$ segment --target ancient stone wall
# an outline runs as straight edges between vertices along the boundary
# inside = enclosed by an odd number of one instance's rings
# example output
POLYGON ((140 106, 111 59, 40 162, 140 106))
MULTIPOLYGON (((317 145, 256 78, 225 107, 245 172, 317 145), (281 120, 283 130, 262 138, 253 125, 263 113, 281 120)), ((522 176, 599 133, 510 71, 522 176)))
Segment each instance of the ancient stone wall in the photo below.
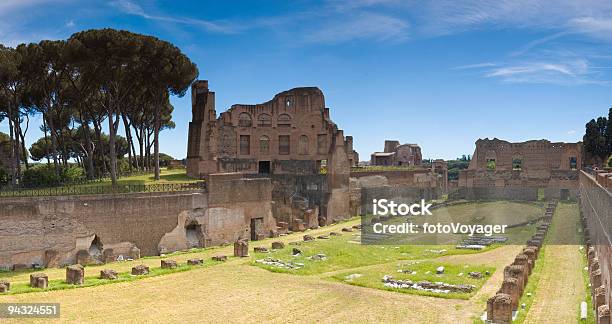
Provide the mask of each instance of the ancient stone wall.
MULTIPOLYGON (((592 269, 591 274, 600 271, 598 283, 605 287, 605 303, 608 307, 612 307, 612 232, 612 193, 597 183, 595 179, 585 172, 581 172, 580 177, 580 208, 586 230, 585 230, 587 245, 594 248, 595 255, 589 258, 591 268, 595 257, 598 261, 598 269, 592 269)), ((593 285, 592 289, 599 287, 593 285)))
POLYGON ((508 200, 531 201, 537 201, 539 197, 538 194, 539 188, 535 187, 510 186, 502 187, 496 187, 462 187, 452 190, 449 194, 449 199, 485 200, 508 200))
POLYGON ((272 214, 271 184, 269 179, 246 180, 237 175, 212 177, 208 185, 211 193, 202 191, 171 193, 104 195, 36 198, 2 198, 0 212, 0 267, 9 268, 14 266, 29 267, 34 265, 55 266, 75 263, 79 253, 94 262, 98 262, 119 257, 131 257, 138 249, 140 255, 153 255, 191 248, 209 246, 233 241, 239 238, 258 239, 269 236, 276 227, 272 214))

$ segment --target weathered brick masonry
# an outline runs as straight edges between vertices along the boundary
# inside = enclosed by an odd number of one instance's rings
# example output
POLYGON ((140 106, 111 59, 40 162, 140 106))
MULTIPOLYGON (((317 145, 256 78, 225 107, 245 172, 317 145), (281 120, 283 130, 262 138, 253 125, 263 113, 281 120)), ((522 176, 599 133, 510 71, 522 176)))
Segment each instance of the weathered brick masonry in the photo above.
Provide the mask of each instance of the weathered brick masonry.
POLYGON ((240 238, 250 238, 253 230, 267 237, 275 227, 271 210, 271 187, 269 178, 249 180, 237 178, 231 179, 211 177, 208 189, 215 194, 204 191, 170 193, 110 195, 1 199, 0 204, 0 268, 29 267, 34 265, 55 266, 77 262, 77 254, 83 254, 94 263, 118 257, 134 257, 133 250, 140 250, 141 255, 154 255, 199 246, 207 246, 230 242, 240 238))

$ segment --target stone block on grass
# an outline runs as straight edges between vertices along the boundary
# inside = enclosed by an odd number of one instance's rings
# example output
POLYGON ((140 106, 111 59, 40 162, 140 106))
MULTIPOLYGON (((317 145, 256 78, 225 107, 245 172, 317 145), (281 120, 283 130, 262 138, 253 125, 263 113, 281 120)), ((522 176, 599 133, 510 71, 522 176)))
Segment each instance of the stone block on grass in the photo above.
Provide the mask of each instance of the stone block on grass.
POLYGON ((131 273, 133 275, 145 275, 149 273, 149 267, 145 265, 137 265, 132 268, 131 273))
POLYGON ((114 280, 117 279, 118 274, 117 271, 116 271, 112 269, 105 269, 100 271, 100 279, 114 280))
POLYGON ((166 259, 168 260, 161 260, 161 268, 164 269, 173 269, 177 268, 178 265, 176 261, 174 260, 166 259))
POLYGON ((34 288, 39 288, 44 289, 48 287, 48 278, 47 274, 43 273, 32 273, 34 274, 30 274, 30 286, 34 288))
POLYGON ((75 265, 68 266, 66 269, 66 282, 67 284, 78 285, 82 285, 84 282, 84 268, 83 266, 79 264, 75 264, 75 265))

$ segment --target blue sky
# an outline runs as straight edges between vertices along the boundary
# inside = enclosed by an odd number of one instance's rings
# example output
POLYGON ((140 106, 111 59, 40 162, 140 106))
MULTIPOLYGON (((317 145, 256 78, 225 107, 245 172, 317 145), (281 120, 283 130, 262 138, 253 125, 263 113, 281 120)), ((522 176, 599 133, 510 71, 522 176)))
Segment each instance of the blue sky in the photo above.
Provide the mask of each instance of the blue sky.
MULTIPOLYGON (((354 139, 355 147, 364 161, 374 151, 382 150, 384 139, 396 139, 404 143, 419 143, 426 158, 451 158, 472 153, 477 138, 494 137, 515 141, 545 138, 554 141, 580 141, 586 121, 605 114, 612 103, 612 1, 505 1, 451 1, 346 0, 310 1, 162 1, 126 0, 108 1, 44 0, 0 0, 0 43, 11 46, 24 42, 37 42, 43 39, 63 39, 80 30, 109 27, 153 35, 176 44, 198 65, 201 79, 207 79, 216 96, 218 114, 234 103, 259 103, 270 99, 275 93, 298 86, 318 86, 323 90, 334 121, 354 139)), ((161 150, 177 158, 185 158, 191 109, 189 96, 174 99, 176 129, 162 134, 161 150)), ((30 143, 41 135, 32 126, 27 138, 30 143)), ((7 126, 3 123, 0 130, 6 132, 7 126)))

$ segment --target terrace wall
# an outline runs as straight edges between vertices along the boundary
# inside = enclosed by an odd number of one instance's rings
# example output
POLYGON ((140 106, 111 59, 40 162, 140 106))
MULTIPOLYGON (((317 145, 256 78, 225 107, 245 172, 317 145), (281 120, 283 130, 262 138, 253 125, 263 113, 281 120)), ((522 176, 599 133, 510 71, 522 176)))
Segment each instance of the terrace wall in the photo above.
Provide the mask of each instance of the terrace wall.
POLYGON ((612 300, 611 288, 612 286, 612 193, 597 183, 593 177, 582 171, 580 177, 580 206, 583 217, 586 218, 586 226, 590 234, 591 245, 595 248, 597 257, 598 257, 602 276, 602 283, 606 288, 606 303, 611 306, 612 300))
POLYGON ((140 255, 154 255, 194 247, 186 228, 191 225, 197 228, 201 239, 194 244, 198 246, 215 245, 241 238, 250 238, 251 218, 261 218, 262 230, 268 233, 275 227, 271 211, 271 185, 269 179, 218 179, 210 181, 209 188, 216 193, 212 195, 205 191, 162 193, 141 193, 114 195, 6 198, 0 199, 0 268, 10 268, 16 265, 20 267, 30 267, 34 265, 54 266, 75 263, 77 252, 84 250, 91 253, 104 252, 115 258, 119 255, 130 256, 134 248, 140 249, 140 255), (89 250, 94 246, 102 251, 89 250))

